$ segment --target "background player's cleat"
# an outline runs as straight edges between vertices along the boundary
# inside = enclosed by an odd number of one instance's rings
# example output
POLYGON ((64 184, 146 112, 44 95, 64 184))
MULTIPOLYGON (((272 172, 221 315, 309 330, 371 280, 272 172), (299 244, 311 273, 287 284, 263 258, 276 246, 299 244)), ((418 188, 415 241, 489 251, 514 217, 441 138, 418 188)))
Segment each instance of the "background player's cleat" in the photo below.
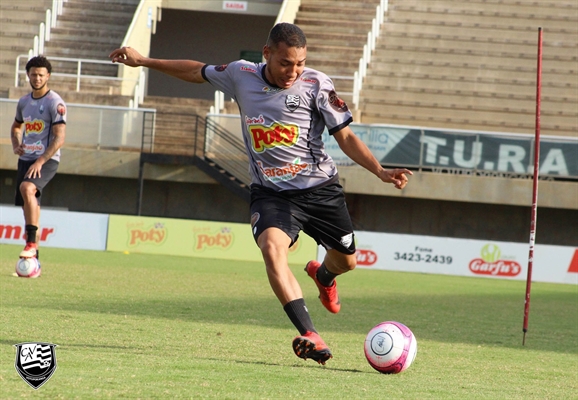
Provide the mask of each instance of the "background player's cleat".
POLYGON ((311 359, 320 364, 325 365, 326 361, 332 358, 332 354, 328 347, 318 334, 314 332, 307 331, 304 335, 298 336, 293 340, 293 348, 296 355, 303 359, 311 359))
POLYGON ((38 249, 38 245, 35 243, 31 242, 27 242, 25 247, 22 252, 21 252, 19 257, 22 258, 26 258, 37 257, 38 249))
POLYGON ((319 297, 322 303, 327 310, 333 313, 338 313, 341 306, 336 286, 337 286, 336 281, 334 281, 332 286, 328 287, 323 285, 318 281, 317 276, 317 271, 321 265, 318 261, 312 260, 307 263, 305 270, 309 276, 313 279, 316 284, 318 288, 320 293, 319 297))

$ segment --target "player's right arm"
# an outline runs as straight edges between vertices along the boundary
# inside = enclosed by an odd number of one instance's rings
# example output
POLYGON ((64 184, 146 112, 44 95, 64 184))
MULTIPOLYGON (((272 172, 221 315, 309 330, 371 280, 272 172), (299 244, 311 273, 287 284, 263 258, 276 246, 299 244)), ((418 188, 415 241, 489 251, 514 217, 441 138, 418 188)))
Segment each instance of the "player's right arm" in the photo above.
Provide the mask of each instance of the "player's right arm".
POLYGON ((145 57, 130 47, 123 47, 113 51, 109 56, 114 64, 116 62, 132 67, 138 67, 140 66, 150 68, 185 81, 193 83, 202 83, 206 82, 203 78, 201 73, 204 63, 192 60, 170 60, 145 57))
POLYGON ((18 155, 20 156, 24 154, 24 147, 22 139, 22 129, 23 123, 15 120, 12 125, 11 130, 11 140, 14 154, 18 155))

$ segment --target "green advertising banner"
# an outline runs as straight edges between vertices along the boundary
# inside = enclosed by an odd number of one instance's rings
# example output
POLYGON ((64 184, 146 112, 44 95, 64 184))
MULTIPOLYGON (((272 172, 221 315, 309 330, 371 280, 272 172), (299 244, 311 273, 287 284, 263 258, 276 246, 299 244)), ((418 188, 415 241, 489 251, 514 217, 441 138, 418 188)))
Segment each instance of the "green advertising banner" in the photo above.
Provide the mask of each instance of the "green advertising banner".
MULTIPOLYGON (((160 218, 152 217, 110 215, 108 229, 107 250, 112 251, 185 256, 250 261, 262 261, 262 256, 251 234, 251 228, 249 224, 160 218)), ((304 264, 317 256, 317 246, 314 240, 302 233, 297 243, 289 251, 289 263, 304 264)))

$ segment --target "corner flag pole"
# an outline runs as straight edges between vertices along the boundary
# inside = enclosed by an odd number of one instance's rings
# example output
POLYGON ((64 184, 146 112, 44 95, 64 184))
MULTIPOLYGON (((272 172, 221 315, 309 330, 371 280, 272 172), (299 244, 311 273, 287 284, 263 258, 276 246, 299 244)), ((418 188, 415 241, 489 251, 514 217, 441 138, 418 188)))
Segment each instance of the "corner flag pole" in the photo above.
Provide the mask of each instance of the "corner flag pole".
POLYGON ((540 121, 541 99, 541 85, 542 63, 542 27, 538 28, 538 43, 536 101, 535 137, 533 182, 533 191, 531 213, 529 252, 528 267, 526 285, 523 330, 523 345, 525 345, 526 334, 528 330, 528 323, 532 274, 536 228, 537 204, 539 166, 540 136, 540 121))

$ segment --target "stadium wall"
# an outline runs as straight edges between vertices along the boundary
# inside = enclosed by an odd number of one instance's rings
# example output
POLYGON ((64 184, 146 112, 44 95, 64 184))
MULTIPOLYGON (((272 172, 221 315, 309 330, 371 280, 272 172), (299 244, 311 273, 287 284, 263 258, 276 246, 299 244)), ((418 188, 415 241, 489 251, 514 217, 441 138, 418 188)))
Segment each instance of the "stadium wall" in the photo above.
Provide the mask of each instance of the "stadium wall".
MULTIPOLYGON (((519 206, 457 201, 435 200, 420 198, 353 193, 347 192, 348 206, 357 229, 367 231, 500 241, 525 242, 529 239, 530 206, 519 206)), ((249 205, 234 196, 225 188, 207 179, 198 182, 184 181, 179 182, 163 180, 158 177, 144 181, 142 215, 169 218, 192 219, 249 223, 249 205)), ((104 177, 58 173, 43 194, 42 202, 43 206, 82 212, 135 215, 137 206, 138 180, 134 178, 104 177)), ((578 246, 578 210, 539 207, 536 242, 542 244, 578 246)), ((13 205, 15 170, 0 170, 0 204, 13 205)), ((190 178, 195 175, 181 171, 182 176, 190 178)))
MULTIPOLYGON (((44 210, 43 215, 43 226, 39 233, 41 247, 52 247, 123 252, 127 254, 133 253, 158 254, 261 262, 261 255, 254 242, 249 223, 222 222, 70 212, 58 210, 44 210)), ((506 242, 473 240, 413 235, 399 235, 358 231, 356 236, 358 267, 376 269, 516 280, 526 280, 528 244, 506 242)), ((578 248, 566 246, 536 245, 532 280, 542 282, 578 284, 578 248)), ((1 206, 0 243, 22 244, 25 230, 21 220, 21 210, 17 207, 1 206)), ((321 260, 324 256, 325 251, 306 235, 302 235, 289 252, 289 263, 302 265, 314 258, 321 260)))

